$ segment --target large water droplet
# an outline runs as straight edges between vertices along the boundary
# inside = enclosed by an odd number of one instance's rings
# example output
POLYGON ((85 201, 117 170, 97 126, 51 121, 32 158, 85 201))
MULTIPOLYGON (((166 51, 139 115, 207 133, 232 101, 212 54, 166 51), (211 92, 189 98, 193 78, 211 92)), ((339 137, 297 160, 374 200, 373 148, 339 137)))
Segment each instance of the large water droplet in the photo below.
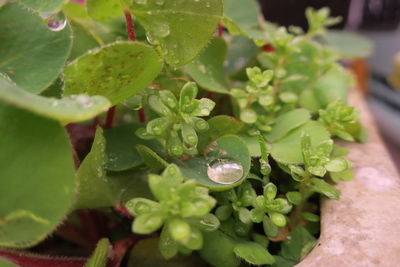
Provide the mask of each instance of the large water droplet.
POLYGON ((243 166, 239 163, 233 160, 229 159, 214 159, 209 165, 207 170, 207 174, 210 180, 220 184, 232 184, 238 181, 242 178, 244 172, 243 170, 243 166))
POLYGON ((158 37, 163 38, 167 37, 170 33, 170 29, 168 25, 163 23, 159 23, 155 28, 154 27, 153 34, 158 37))
POLYGON ((53 16, 47 19, 47 25, 50 30, 56 32, 63 30, 66 26, 67 25, 67 21, 64 17, 56 15, 57 16, 53 16))

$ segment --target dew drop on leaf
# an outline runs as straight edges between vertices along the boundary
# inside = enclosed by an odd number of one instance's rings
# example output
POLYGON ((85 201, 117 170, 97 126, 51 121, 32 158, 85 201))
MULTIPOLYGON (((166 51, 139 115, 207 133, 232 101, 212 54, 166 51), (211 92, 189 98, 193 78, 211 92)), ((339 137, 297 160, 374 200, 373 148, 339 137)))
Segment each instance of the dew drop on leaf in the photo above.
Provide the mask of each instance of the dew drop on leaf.
POLYGON ((63 30, 66 26, 67 25, 67 21, 65 18, 61 18, 51 17, 47 19, 47 25, 50 30, 56 32, 63 30))
POLYGON ((155 3, 160 6, 162 6, 165 2, 165 0, 155 0, 155 3))
POLYGON ((147 0, 135 0, 134 2, 140 5, 146 5, 147 4, 147 0))
POLYGON ((244 172, 243 170, 243 166, 239 163, 230 159, 219 159, 212 160, 209 164, 207 170, 207 174, 209 179, 217 183, 222 184, 232 184, 238 181, 242 178, 244 172))
POLYGON ((156 37, 164 38, 168 36, 170 33, 170 29, 168 25, 163 23, 159 24, 154 28, 153 33, 156 37))

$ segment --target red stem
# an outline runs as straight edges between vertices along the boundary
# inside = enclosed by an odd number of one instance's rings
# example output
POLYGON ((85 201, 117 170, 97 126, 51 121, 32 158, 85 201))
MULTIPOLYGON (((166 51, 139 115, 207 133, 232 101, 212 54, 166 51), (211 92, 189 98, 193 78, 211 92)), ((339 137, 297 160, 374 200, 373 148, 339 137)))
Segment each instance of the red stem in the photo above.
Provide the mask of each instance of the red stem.
POLYGON ((138 110, 138 118, 140 122, 145 123, 146 121, 146 115, 143 108, 142 108, 138 110))
POLYGON ((104 127, 104 129, 108 129, 112 128, 112 126, 114 118, 115 110, 116 106, 114 106, 110 108, 109 109, 107 113, 106 121, 104 127))
POLYGON ((218 37, 222 37, 223 31, 223 27, 222 23, 220 23, 218 24, 217 35, 218 37))
POLYGON ((133 20, 129 10, 125 10, 124 13, 126 21, 127 30, 129 39, 134 42, 136 39, 135 33, 134 31, 133 20))

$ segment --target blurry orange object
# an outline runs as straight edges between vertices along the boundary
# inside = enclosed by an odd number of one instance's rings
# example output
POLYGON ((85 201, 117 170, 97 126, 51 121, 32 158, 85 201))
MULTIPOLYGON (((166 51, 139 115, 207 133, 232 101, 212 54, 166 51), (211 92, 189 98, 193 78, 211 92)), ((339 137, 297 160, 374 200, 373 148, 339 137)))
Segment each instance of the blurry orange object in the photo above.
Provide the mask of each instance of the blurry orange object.
POLYGON ((357 86, 356 86, 364 95, 368 93, 368 76, 369 74, 368 67, 366 59, 354 59, 349 62, 349 68, 353 73, 355 76, 357 84, 357 86))

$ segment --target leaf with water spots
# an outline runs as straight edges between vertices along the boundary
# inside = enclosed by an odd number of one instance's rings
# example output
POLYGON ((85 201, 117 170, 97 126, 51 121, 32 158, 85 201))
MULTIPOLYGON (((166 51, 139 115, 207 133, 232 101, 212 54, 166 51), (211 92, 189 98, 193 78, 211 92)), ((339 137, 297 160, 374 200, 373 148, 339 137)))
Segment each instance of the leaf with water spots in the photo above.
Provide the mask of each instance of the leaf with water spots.
POLYGON ((224 70, 224 62, 226 57, 227 51, 227 46, 224 40, 221 38, 215 37, 211 42, 207 48, 192 62, 185 66, 185 69, 194 80, 202 87, 210 91, 219 93, 223 93, 228 94, 229 92, 228 88, 229 88, 225 75, 224 70))
POLYGON ((103 134, 103 130, 98 127, 90 153, 86 157, 81 164, 77 174, 79 182, 78 191, 79 193, 74 207, 75 209, 90 208, 101 208, 114 206, 126 201, 135 197, 141 197, 152 198, 146 178, 146 173, 142 170, 138 171, 132 170, 117 172, 106 172, 105 168, 108 161, 108 156, 106 150, 106 140, 103 134))
POLYGON ((6 73, 18 86, 27 91, 35 93, 39 93, 52 84, 62 70, 70 51, 72 44, 72 33, 69 25, 67 24, 64 29, 57 32, 51 31, 38 15, 33 13, 16 3, 10 3, 0 8, 0 72, 6 73))
POLYGON ((204 157, 196 157, 183 161, 177 162, 185 178, 194 180, 198 183, 209 188, 210 190, 219 191, 226 190, 241 184, 249 172, 251 160, 247 147, 243 140, 237 136, 231 135, 225 135, 210 143, 204 152, 204 157))
POLYGON ((98 49, 89 51, 88 53, 78 58, 67 66, 64 71, 65 95, 77 94, 100 95, 107 97, 113 105, 114 105, 141 91, 158 76, 161 70, 162 64, 161 60, 154 49, 142 43, 122 42, 116 42, 98 49))
POLYGON ((101 96, 97 96, 77 95, 65 97, 61 99, 43 97, 24 91, 5 78, 0 76, 0 101, 2 101, 21 108, 25 109, 42 116, 61 121, 64 124, 72 122, 76 122, 88 120, 105 111, 110 107, 110 102, 105 98, 101 96))
POLYGON ((27 247, 35 244, 42 240, 53 231, 66 215, 72 204, 75 190, 75 178, 70 141, 64 129, 58 122, 0 102, 0 144, 1 148, 0 161, 0 246, 11 247, 27 247))
POLYGON ((162 1, 156 0, 151 0, 145 1, 135 0, 133 3, 133 13, 138 21, 146 29, 149 42, 156 46, 165 60, 172 66, 181 66, 189 62, 198 55, 212 37, 218 24, 222 18, 223 5, 222 0, 204 0, 200 1, 192 0, 185 1, 177 0, 166 0, 162 1))

